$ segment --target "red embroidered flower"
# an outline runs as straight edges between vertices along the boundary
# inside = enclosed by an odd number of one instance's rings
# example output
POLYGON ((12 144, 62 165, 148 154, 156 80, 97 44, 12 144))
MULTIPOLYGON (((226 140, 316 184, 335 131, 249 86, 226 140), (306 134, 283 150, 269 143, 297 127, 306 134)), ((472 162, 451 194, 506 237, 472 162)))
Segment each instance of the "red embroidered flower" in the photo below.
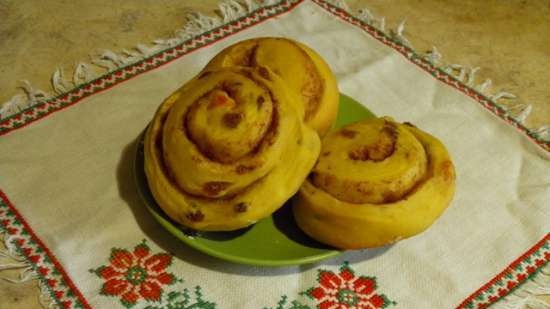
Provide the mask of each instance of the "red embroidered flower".
POLYGON ((143 242, 135 247, 133 252, 123 249, 112 249, 110 260, 110 265, 101 267, 92 271, 104 280, 101 290, 101 294, 119 297, 122 303, 127 307, 133 306, 138 300, 143 299, 150 301, 159 301, 163 291, 163 286, 173 284, 176 280, 173 274, 166 272, 166 268, 172 263, 172 256, 166 253, 162 253, 151 255, 150 248, 143 242))
POLYGON ((340 273, 336 274, 330 271, 320 270, 318 277, 319 286, 308 290, 305 294, 318 302, 317 308, 322 309, 379 309, 395 303, 389 300, 385 295, 376 293, 376 279, 372 277, 361 276, 357 277, 346 262, 340 269, 340 273))

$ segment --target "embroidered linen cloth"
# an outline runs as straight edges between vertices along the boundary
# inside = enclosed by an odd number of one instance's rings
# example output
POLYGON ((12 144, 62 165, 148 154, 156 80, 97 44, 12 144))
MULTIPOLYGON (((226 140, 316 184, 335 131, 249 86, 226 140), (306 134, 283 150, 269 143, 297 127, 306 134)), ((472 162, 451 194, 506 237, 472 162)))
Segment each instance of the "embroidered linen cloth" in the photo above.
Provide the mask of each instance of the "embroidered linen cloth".
POLYGON ((481 308, 493 303, 541 270, 550 258, 549 232, 550 224, 550 163, 544 155, 550 147, 485 97, 432 65, 413 51, 336 7, 322 1, 284 1, 253 11, 244 17, 156 54, 143 61, 124 67, 0 122, 0 226, 9 242, 32 266, 43 286, 55 304, 62 308, 316 308, 481 308), (341 92, 353 97, 378 115, 389 115, 400 121, 409 121, 440 138, 448 148, 456 164, 457 188, 453 202, 440 219, 424 233, 384 249, 351 251, 317 264, 282 268, 265 268, 233 264, 198 253, 169 234, 149 215, 138 195, 132 176, 132 166, 137 139, 164 98, 199 71, 213 55, 232 43, 257 36, 284 36, 304 42, 323 56, 336 74, 341 92))

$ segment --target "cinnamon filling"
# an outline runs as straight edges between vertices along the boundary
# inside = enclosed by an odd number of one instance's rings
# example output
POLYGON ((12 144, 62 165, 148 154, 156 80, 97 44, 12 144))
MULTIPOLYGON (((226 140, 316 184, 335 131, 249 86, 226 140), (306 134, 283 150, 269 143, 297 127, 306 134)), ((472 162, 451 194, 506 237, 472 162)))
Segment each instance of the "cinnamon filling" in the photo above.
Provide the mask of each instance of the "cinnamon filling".
MULTIPOLYGON (((379 137, 376 143, 369 145, 364 145, 359 147, 352 150, 348 153, 348 157, 352 160, 357 160, 364 161, 371 160, 375 162, 382 161, 393 154, 395 150, 395 146, 398 134, 396 127, 392 123, 386 122, 380 131, 379 137)), ((344 134, 342 131, 341 134, 349 138, 349 133, 344 134)))

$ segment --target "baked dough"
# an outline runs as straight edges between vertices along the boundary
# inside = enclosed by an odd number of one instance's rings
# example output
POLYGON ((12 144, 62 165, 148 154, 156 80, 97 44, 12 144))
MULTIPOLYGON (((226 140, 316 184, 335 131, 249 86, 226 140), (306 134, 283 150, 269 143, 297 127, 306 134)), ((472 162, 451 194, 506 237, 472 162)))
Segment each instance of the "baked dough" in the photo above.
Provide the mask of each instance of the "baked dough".
POLYGON ((428 228, 445 210, 452 198, 455 187, 455 170, 449 154, 443 144, 436 138, 411 125, 398 124, 390 118, 384 117, 354 123, 332 132, 323 138, 320 157, 311 174, 301 187, 293 206, 293 211, 299 227, 312 237, 324 243, 343 249, 355 249, 382 246, 417 234, 428 228))
POLYGON ((267 68, 239 68, 233 67, 201 73, 167 98, 158 109, 147 130, 144 143, 145 155, 145 171, 149 186, 156 201, 169 217, 187 227, 203 231, 225 231, 243 228, 269 215, 284 204, 297 190, 313 166, 320 150, 320 140, 315 131, 303 124, 301 112, 296 109, 297 95, 288 89, 280 77, 267 68))
POLYGON ((332 127, 337 115, 339 100, 339 93, 336 80, 329 66, 315 51, 301 43, 285 38, 266 37, 246 40, 232 45, 224 49, 211 60, 203 70, 206 71, 223 67, 241 66, 248 67, 266 67, 270 69, 282 78, 291 90, 299 94, 299 104, 304 111, 304 119, 308 125, 315 129, 320 135, 324 135, 332 127))

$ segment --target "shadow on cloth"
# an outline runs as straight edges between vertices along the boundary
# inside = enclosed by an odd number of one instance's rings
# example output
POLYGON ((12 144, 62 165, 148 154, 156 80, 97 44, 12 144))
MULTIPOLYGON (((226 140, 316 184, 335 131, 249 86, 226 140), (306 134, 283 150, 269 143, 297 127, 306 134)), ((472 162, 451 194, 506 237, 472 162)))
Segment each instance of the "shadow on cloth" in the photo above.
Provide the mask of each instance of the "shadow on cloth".
POLYGON ((141 134, 130 143, 122 151, 116 174, 119 193, 121 197, 127 204, 130 208, 139 226, 149 239, 165 251, 184 261, 199 267, 225 273, 252 276, 274 276, 300 273, 307 270, 323 265, 339 265, 345 261, 355 263, 367 260, 383 254, 390 247, 357 251, 349 251, 336 257, 312 264, 276 268, 251 266, 243 265, 227 262, 221 260, 202 253, 187 245, 167 231, 154 218, 146 207, 138 191, 135 179, 134 164, 138 144, 141 138, 141 134))

